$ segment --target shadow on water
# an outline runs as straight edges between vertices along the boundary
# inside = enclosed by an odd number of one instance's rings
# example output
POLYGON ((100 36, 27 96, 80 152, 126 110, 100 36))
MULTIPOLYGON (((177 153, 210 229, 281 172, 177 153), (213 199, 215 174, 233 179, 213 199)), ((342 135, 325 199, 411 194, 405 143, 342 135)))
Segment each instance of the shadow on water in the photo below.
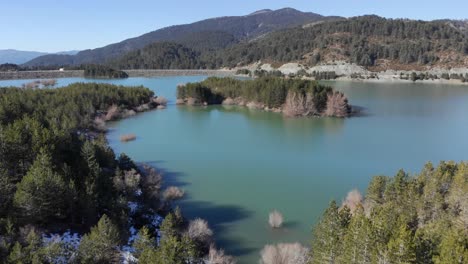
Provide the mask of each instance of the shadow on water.
POLYGON ((352 114, 351 118, 356 117, 367 117, 372 115, 369 113, 368 108, 360 106, 354 105, 352 105, 352 114))
POLYGON ((179 203, 185 216, 191 218, 201 218, 207 221, 217 237, 216 238, 216 242, 218 246, 225 248, 228 253, 237 256, 249 254, 255 251, 256 249, 244 246, 246 243, 241 239, 229 238, 231 239, 224 238, 221 234, 225 233, 230 227, 232 223, 242 220, 251 216, 252 212, 236 205, 218 205, 210 202, 198 201, 184 200, 179 203))
POLYGON ((187 186, 191 183, 189 183, 183 180, 184 177, 187 177, 187 175, 181 172, 177 172, 166 169, 163 165, 165 161, 143 161, 145 162, 140 162, 141 164, 145 164, 152 167, 162 174, 163 180, 163 188, 166 187, 171 186, 182 187, 187 186))
POLYGON ((287 222, 283 223, 283 228, 286 229, 293 229, 299 226, 299 222, 297 221, 285 221, 287 222))
MULTIPOLYGON (((213 230, 216 237, 216 244, 220 247, 225 249, 229 254, 237 256, 247 255, 257 250, 256 249, 245 246, 247 244, 242 239, 230 238, 229 239, 222 236, 230 227, 232 223, 245 219, 251 216, 254 213, 237 205, 219 205, 209 202, 190 200, 190 194, 187 194, 182 201, 178 201, 177 205, 181 207, 184 216, 190 219, 201 218, 208 221, 210 228, 213 230)), ((164 168, 164 161, 147 161, 140 164, 147 164, 163 174, 163 187, 172 186, 182 187, 191 184, 183 180, 183 178, 188 176, 183 173, 171 171, 164 168)))

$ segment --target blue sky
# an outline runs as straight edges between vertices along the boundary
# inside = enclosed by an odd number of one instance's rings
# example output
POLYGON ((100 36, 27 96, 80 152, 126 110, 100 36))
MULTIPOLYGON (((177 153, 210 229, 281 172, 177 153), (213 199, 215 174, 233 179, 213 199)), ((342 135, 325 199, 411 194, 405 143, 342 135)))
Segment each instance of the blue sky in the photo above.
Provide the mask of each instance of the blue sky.
POLYGON ((31 50, 53 52, 67 50, 94 48, 117 42, 130 37, 134 37, 159 28, 171 25, 188 23, 211 17, 233 15, 244 15, 260 9, 278 9, 284 7, 291 7, 301 10, 327 15, 336 15, 348 17, 366 14, 375 14, 386 17, 395 18, 408 18, 428 20, 443 18, 450 18, 457 19, 468 18, 468 0, 324 0, 296 0, 292 1, 262 0, 233 1, 197 0, 164 0, 78 0, 0 0, 0 20, 2 25, 0 29, 0 49, 12 48, 22 50, 31 50))

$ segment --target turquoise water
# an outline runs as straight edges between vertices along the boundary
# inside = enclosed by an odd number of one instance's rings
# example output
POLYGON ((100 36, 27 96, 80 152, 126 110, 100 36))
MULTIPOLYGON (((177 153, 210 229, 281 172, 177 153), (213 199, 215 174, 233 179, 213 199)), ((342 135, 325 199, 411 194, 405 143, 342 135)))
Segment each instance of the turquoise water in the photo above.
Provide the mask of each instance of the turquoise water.
MULTIPOLYGON (((166 184, 180 186, 186 190, 187 196, 180 204, 185 215, 191 218, 198 217, 207 219, 215 232, 218 245, 226 249, 227 253, 237 255, 241 263, 257 263, 261 248, 268 243, 299 241, 307 245, 310 239, 311 228, 331 199, 342 200, 349 190, 356 188, 364 192, 370 177, 381 174, 393 175, 401 168, 416 174, 428 160, 437 163, 441 160, 468 160, 468 102, 468 86, 430 84, 331 82, 333 86, 347 95, 351 103, 364 109, 362 115, 347 119, 321 118, 285 119, 279 114, 251 110, 235 107, 229 108, 218 106, 200 108, 174 105, 176 84, 202 80, 204 76, 186 77, 137 78, 107 81, 124 85, 144 85, 170 100, 169 108, 140 114, 133 118, 114 123, 108 137, 111 146, 118 152, 124 152, 137 161, 149 163, 164 171, 166 184), (278 209, 285 217, 285 228, 271 231, 267 223, 269 210, 278 209), (138 137, 136 141, 122 144, 118 139, 119 135, 134 132, 138 137)), ((59 80, 59 85, 84 80, 72 78, 59 80)), ((26 81, 7 81, 0 84, 19 84, 26 81)))

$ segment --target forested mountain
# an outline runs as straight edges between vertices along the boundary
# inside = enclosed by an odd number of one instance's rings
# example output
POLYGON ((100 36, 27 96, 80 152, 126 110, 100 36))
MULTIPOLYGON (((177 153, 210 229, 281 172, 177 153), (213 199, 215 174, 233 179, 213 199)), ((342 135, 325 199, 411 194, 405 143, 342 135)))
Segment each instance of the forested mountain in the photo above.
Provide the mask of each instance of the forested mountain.
MULTIPOLYGON (((155 42, 166 41, 176 42, 180 41, 184 42, 188 36, 196 33, 209 31, 213 32, 217 32, 221 31, 231 35, 237 40, 247 40, 252 39, 266 33, 281 29, 329 19, 336 19, 333 17, 326 17, 313 13, 302 12, 291 8, 286 8, 278 10, 264 10, 245 16, 234 16, 214 18, 201 21, 190 24, 173 26, 157 30, 138 37, 129 39, 97 49, 83 51, 74 56, 72 62, 74 64, 102 63, 123 55, 131 51, 142 48, 155 42)), ((61 65, 70 64, 70 58, 61 57, 49 57, 47 58, 39 58, 26 63, 26 66, 32 66, 61 65)))
POLYGON ((168 50, 169 54, 165 54, 160 47, 169 45, 151 45, 141 50, 130 53, 116 61, 113 66, 124 68, 153 68, 157 69, 176 68, 185 69, 191 65, 195 68, 209 68, 232 67, 254 63, 260 61, 281 64, 291 62, 298 62, 310 66, 322 63, 330 63, 336 61, 345 61, 377 69, 416 69, 422 66, 432 66, 455 67, 468 65, 468 36, 457 27, 445 21, 437 21, 431 22, 387 19, 375 16, 365 16, 343 20, 326 22, 305 26, 292 28, 278 31, 249 42, 232 43, 222 34, 206 34, 203 41, 185 42, 185 46, 178 45, 178 49, 185 52, 174 54, 173 50, 168 50), (227 48, 222 49, 223 45, 227 48))
POLYGON ((117 68, 124 69, 196 69, 205 66, 199 59, 200 53, 176 43, 163 42, 161 43, 154 43, 142 49, 131 52, 123 56, 123 57, 112 62, 111 65, 117 68))
POLYGON ((408 64, 454 66, 468 64, 468 37, 458 29, 443 22, 426 22, 420 21, 387 19, 375 16, 364 16, 344 20, 322 23, 307 27, 299 27, 273 33, 257 41, 234 46, 217 54, 216 59, 224 66, 234 66, 238 64, 248 64, 260 60, 281 63, 296 61, 311 65, 323 62, 331 62, 337 60, 344 60, 364 66, 389 65, 404 65, 408 64))

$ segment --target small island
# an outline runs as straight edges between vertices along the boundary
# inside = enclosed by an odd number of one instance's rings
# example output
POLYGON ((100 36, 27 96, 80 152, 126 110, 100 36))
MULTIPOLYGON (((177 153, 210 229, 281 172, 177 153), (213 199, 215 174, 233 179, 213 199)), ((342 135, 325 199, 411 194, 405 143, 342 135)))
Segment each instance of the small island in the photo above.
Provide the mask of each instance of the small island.
POLYGON ((264 77, 251 80, 240 80, 232 78, 225 78, 211 77, 202 82, 185 84, 177 86, 177 104, 182 105, 212 105, 216 104, 245 106, 256 109, 262 109, 267 111, 280 112, 289 117, 323 116, 344 118, 350 116, 352 112, 352 107, 348 104, 348 100, 344 94, 334 90, 330 87, 319 83, 316 81, 296 79, 287 79, 275 77, 264 77))
POLYGON ((83 66, 84 70, 84 77, 87 78, 101 78, 120 79, 127 78, 129 77, 127 73, 123 71, 118 70, 102 65, 85 65, 83 66))

